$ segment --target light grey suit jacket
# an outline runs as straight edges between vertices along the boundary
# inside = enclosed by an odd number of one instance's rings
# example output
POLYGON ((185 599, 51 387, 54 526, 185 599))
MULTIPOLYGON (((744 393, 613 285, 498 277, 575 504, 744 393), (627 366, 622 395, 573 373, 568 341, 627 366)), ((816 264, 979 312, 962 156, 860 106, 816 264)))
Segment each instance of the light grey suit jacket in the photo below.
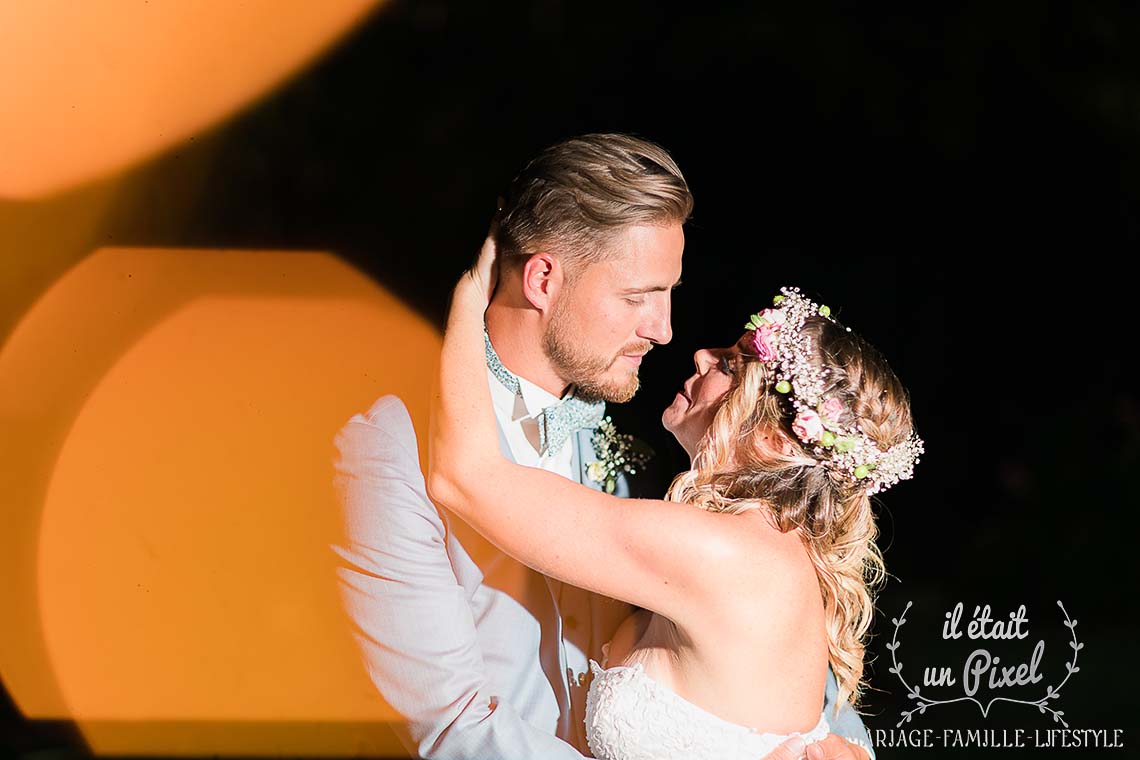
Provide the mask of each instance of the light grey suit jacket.
MULTIPOLYGON (((343 512, 344 538, 332 547, 338 558, 338 578, 345 606, 369 674, 385 700, 406 718, 399 732, 411 751, 419 757, 464 760, 581 760, 587 748, 584 733, 584 685, 570 678, 566 653, 568 643, 598 661, 601 648, 631 608, 522 568, 525 593, 511 595, 485 582, 484 568, 480 568, 456 538, 450 516, 440 513, 428 498, 419 465, 415 432, 404 404, 392 395, 379 399, 367 413, 354 415, 337 435, 336 484, 343 512)), ((597 488, 584 472, 594 457, 588 430, 574 436, 574 468, 580 482, 597 488)), ((854 711, 846 708, 832 721, 833 731, 869 744, 865 729, 854 711)), ((836 693, 834 677, 829 673, 826 705, 832 705, 836 693)), ((616 495, 628 496, 628 484, 620 478, 616 495)), ((509 448, 500 429, 500 448, 509 459, 509 448)))

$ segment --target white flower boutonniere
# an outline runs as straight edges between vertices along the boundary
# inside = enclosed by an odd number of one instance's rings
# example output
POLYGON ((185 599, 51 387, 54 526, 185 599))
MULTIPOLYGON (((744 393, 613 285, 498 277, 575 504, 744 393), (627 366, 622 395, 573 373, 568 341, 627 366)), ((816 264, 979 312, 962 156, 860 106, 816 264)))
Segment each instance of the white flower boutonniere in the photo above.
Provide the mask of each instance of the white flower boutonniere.
POLYGON ((601 422, 590 440, 599 459, 587 465, 587 476, 593 481, 603 485, 606 492, 612 494, 616 487, 617 478, 620 473, 633 475, 653 457, 652 451, 638 441, 631 435, 618 433, 610 417, 606 416, 601 422))

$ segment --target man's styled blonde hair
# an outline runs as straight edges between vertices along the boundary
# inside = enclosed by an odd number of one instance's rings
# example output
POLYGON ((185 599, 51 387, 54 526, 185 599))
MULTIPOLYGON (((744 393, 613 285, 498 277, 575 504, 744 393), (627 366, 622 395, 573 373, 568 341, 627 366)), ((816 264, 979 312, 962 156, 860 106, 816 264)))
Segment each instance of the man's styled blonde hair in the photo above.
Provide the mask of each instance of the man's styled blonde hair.
POLYGON ((686 222, 692 212, 693 200, 680 169, 666 150, 651 142, 624 134, 590 134, 563 141, 547 148, 530 162, 512 182, 497 217, 496 241, 505 266, 544 249, 560 256, 569 273, 578 272, 583 265, 605 258, 608 245, 623 228, 636 225, 661 225, 686 222))

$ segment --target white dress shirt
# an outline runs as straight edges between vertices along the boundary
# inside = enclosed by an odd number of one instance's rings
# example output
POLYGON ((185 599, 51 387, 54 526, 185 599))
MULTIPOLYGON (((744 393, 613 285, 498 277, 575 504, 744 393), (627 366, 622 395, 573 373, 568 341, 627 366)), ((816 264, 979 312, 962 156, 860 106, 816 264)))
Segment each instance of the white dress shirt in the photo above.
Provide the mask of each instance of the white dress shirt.
MULTIPOLYGON (((516 463, 549 471, 575 481, 573 457, 574 442, 568 439, 556 453, 540 454, 538 418, 545 408, 561 403, 570 393, 561 399, 518 375, 519 389, 517 394, 508 389, 488 370, 494 412, 516 463)), ((589 672, 588 655, 565 636, 563 640, 571 692, 571 700, 576 719, 584 716, 585 690, 589 672)), ((557 601, 561 606, 561 593, 557 601)))
POLYGON ((572 465, 573 448, 571 440, 567 442, 554 454, 540 454, 538 418, 546 407, 560 404, 562 400, 522 377, 518 377, 520 389, 517 394, 511 392, 488 370, 494 412, 517 464, 543 469, 576 481, 572 465))

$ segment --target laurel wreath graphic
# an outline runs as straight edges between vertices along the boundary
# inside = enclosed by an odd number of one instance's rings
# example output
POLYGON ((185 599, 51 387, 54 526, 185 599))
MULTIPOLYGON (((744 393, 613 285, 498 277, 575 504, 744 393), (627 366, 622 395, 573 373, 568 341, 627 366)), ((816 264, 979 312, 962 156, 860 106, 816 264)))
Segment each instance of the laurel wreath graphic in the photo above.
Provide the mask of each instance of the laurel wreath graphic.
POLYGON ((1057 600, 1057 604, 1065 618, 1064 625, 1070 629, 1071 635, 1070 647, 1073 651, 1072 659, 1066 663, 1067 672, 1064 678, 1056 688, 1049 684, 1044 696, 1035 701, 1021 700, 1003 697, 994 697, 984 707, 980 701, 972 697, 962 697, 946 700, 933 699, 921 694, 919 685, 910 686, 902 675, 903 663, 899 661, 897 656, 900 645, 898 638, 898 631, 906 622, 906 615, 914 603, 908 602, 901 616, 891 620, 895 627, 892 641, 887 644, 887 649, 891 652, 892 666, 889 671, 897 676, 908 692, 908 698, 917 702, 914 707, 901 713, 902 719, 896 724, 896 728, 911 721, 915 714, 924 714, 928 708, 965 701, 972 702, 978 706, 984 717, 988 717, 989 710, 995 702, 1007 702, 1037 707, 1042 714, 1049 713, 1053 715, 1053 720, 1068 728, 1068 724, 1063 719, 1065 712, 1049 707, 1049 701, 1058 699, 1062 688, 1074 674, 1080 670, 1077 664, 1078 654, 1085 644, 1078 642, 1075 631, 1078 621, 1070 618, 1061 601, 1057 600))

